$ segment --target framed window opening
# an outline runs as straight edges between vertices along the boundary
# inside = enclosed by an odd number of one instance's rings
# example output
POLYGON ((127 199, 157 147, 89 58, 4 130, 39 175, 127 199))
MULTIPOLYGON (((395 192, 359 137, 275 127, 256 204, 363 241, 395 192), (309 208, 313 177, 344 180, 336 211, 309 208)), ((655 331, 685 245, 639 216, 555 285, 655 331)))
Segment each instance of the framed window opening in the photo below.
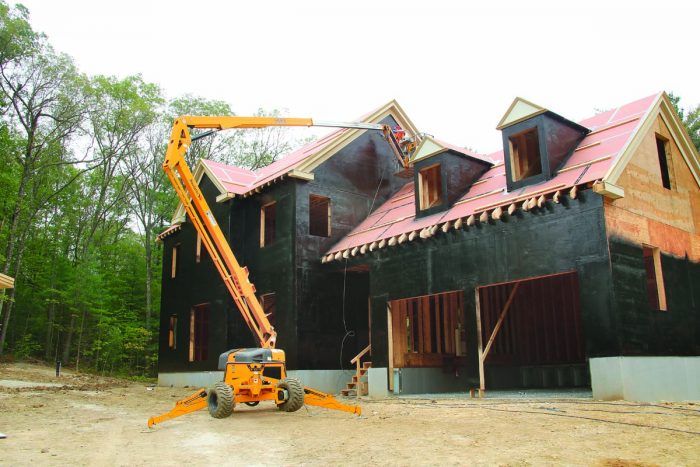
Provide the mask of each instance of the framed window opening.
POLYGON ((425 210, 433 207, 438 206, 442 203, 442 182, 440 166, 441 165, 437 164, 432 166, 421 169, 418 176, 419 188, 419 204, 420 210, 425 210))
POLYGON ((331 233, 331 206, 330 199, 327 197, 311 194, 309 196, 309 234, 315 236, 326 237, 330 237, 331 233))
POLYGON ((271 202, 261 206, 260 219, 260 248, 264 247, 274 242, 276 230, 276 202, 271 202))
POLYGON ((665 138, 657 134, 656 139, 657 152, 661 176, 662 186, 668 190, 672 190, 672 178, 670 168, 668 153, 669 155, 668 147, 670 142, 665 138))
POLYGON ((643 245, 643 256, 646 280, 646 286, 648 302, 652 309, 662 311, 667 311, 665 288, 661 263, 661 257, 659 248, 647 245, 643 245))
POLYGON ((172 350, 177 350, 177 316, 172 314, 169 320, 168 344, 168 348, 172 350))
POLYGON ((534 127, 509 137, 509 142, 510 164, 513 182, 519 181, 534 176, 542 174, 542 165, 539 140, 538 128, 534 127))
POLYGON ((261 306, 269 321, 274 327, 276 319, 276 294, 273 292, 269 293, 263 294, 260 297, 261 306))
POLYGON ((189 349, 188 356, 190 362, 199 361, 204 361, 208 359, 209 310, 209 303, 205 304, 197 305, 190 310, 189 337, 189 349))
POLYGON ((172 250, 171 259, 171 278, 176 278, 177 272, 178 257, 179 255, 180 244, 176 244, 178 245, 173 246, 172 250))

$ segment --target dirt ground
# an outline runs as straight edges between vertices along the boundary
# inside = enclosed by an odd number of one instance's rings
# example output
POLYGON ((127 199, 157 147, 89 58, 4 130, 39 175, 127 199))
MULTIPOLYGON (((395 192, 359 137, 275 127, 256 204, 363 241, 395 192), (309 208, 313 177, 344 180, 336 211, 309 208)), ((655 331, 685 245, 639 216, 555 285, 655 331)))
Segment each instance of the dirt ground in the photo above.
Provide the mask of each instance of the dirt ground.
POLYGON ((17 363, 0 365, 0 432, 7 436, 0 440, 0 466, 52 465, 472 465, 593 465, 597 466, 700 465, 700 406, 691 404, 635 404, 626 402, 602 403, 590 400, 540 399, 515 400, 454 398, 433 400, 416 398, 361 401, 362 417, 310 406, 295 413, 282 413, 271 403, 262 403, 254 408, 243 406, 227 419, 213 419, 203 410, 147 429, 147 417, 169 410, 177 399, 194 392, 190 389, 155 388, 148 390, 146 385, 67 372, 55 379, 52 368, 17 363))

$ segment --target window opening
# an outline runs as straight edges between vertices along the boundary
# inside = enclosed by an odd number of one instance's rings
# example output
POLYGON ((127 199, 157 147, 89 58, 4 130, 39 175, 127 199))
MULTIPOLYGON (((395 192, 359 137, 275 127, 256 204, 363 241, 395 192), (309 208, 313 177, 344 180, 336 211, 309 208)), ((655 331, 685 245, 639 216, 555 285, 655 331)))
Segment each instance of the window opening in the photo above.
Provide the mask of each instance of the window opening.
POLYGON ((536 127, 509 137, 511 170, 513 182, 518 181, 533 176, 538 175, 542 173, 542 166, 539 145, 539 140, 537 127, 536 127))
POLYGON ((657 136, 656 138, 657 150, 661 175, 662 183, 663 187, 670 190, 671 188, 671 179, 669 171, 669 167, 667 153, 667 141, 657 136))
POLYGON ((309 234, 314 236, 329 237, 331 233, 331 210, 330 199, 326 197, 311 194, 309 197, 309 234))
POLYGON ((208 360, 208 340, 209 318, 209 304, 204 304, 193 307, 190 312, 190 324, 189 347, 189 362, 208 360))
POLYGON ((420 210, 428 209, 440 205, 442 202, 442 183, 441 179, 440 164, 425 168, 419 171, 419 204, 420 210))
POLYGON ((276 315, 276 293, 267 293, 260 296, 260 299, 263 310, 267 317, 270 324, 275 325, 276 315))
POLYGON ((169 349, 175 350, 177 347, 177 341, 176 337, 177 327, 177 315, 172 315, 169 321, 168 344, 169 349))
POLYGON ((176 245, 172 248, 171 263, 171 278, 175 278, 177 273, 177 268, 178 256, 180 245, 176 245))
POLYGON ((644 266, 646 275, 646 285, 648 302, 652 309, 666 311, 667 307, 661 264, 660 250, 654 247, 644 246, 643 251, 644 266))
POLYGON ((276 230, 276 203, 272 202, 261 207, 260 226, 260 247, 264 247, 274 242, 276 230))

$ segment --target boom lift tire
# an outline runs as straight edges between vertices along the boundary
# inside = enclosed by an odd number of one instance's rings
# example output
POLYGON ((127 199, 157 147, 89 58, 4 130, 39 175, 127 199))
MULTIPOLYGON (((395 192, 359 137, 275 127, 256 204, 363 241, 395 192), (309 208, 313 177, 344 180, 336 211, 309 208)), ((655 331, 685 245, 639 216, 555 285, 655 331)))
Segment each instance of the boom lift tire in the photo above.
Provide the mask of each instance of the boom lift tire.
POLYGON ((225 418, 231 415, 234 409, 235 404, 233 392, 231 386, 222 382, 217 382, 208 392, 208 409, 211 416, 215 418, 225 418))
POLYGON ((278 390, 283 389, 287 391, 288 397, 286 401, 278 405, 279 409, 286 412, 294 412, 300 409, 304 404, 304 389, 300 380, 293 378, 287 378, 280 380, 277 386, 278 390))

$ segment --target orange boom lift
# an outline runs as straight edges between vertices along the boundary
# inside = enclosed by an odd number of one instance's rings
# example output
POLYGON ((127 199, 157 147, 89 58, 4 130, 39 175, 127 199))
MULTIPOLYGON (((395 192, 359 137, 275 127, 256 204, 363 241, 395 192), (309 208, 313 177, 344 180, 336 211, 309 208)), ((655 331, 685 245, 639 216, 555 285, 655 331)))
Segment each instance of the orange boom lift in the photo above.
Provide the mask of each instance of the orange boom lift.
POLYGON ((273 401, 281 411, 294 412, 306 404, 344 411, 360 415, 360 407, 343 404, 330 395, 303 386, 298 379, 287 377, 284 351, 275 348, 277 333, 269 321, 255 294, 255 286, 249 281, 247 268, 240 265, 234 255, 183 157, 192 141, 207 136, 216 131, 231 129, 261 128, 273 126, 317 126, 360 129, 381 131, 402 167, 408 169, 408 156, 388 125, 365 123, 342 123, 313 121, 309 118, 245 117, 225 116, 182 116, 174 121, 163 167, 187 213, 243 318, 260 344, 260 348, 236 349, 220 354, 219 369, 224 371, 224 379, 208 389, 201 389, 176 403, 175 407, 167 413, 148 419, 149 427, 170 419, 207 407, 212 417, 225 418, 232 414, 237 402, 253 406, 265 400, 273 401), (191 138, 190 128, 211 130, 191 138))

